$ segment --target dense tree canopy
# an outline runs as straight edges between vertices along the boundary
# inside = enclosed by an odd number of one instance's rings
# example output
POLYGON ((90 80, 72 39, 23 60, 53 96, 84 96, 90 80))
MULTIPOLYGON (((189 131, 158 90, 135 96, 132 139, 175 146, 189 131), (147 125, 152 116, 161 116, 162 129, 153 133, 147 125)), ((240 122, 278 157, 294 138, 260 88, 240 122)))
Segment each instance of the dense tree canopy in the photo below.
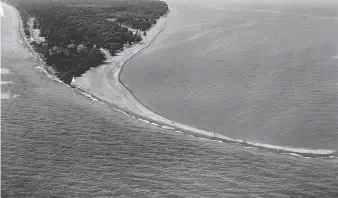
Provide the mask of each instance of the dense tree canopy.
POLYGON ((99 49, 102 47, 108 50, 113 56, 118 51, 123 49, 124 44, 132 44, 141 41, 141 32, 148 30, 151 26, 155 24, 157 19, 168 11, 167 3, 161 1, 131 0, 116 1, 112 0, 100 0, 96 1, 88 0, 7 0, 12 4, 18 8, 24 23, 25 33, 29 38, 31 33, 27 24, 28 19, 32 17, 35 18, 33 27, 41 30, 40 36, 45 37, 45 42, 34 42, 32 43, 36 50, 42 54, 47 64, 55 68, 59 76, 64 82, 69 83, 73 75, 79 76, 92 67, 98 66, 105 60, 105 56, 99 49), (139 30, 135 34, 126 27, 130 27, 139 30))

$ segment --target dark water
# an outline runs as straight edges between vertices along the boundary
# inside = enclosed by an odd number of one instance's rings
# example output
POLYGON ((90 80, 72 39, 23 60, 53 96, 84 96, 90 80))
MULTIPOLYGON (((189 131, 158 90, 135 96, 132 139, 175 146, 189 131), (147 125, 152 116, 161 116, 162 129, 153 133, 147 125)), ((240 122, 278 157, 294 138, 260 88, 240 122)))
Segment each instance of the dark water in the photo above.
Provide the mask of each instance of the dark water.
POLYGON ((70 88, 52 80, 34 67, 39 66, 21 44, 17 33, 15 12, 4 4, 6 18, 1 20, 2 25, 1 32, 1 66, 10 72, 2 72, 1 80, 14 82, 11 84, 1 85, 2 93, 9 93, 10 97, 4 97, 1 101, 1 150, 2 172, 1 177, 2 197, 173 197, 328 197, 336 197, 338 193, 337 158, 306 158, 288 155, 283 155, 246 148, 233 144, 227 144, 201 139, 156 128, 127 117, 116 111, 109 105, 105 105, 91 100, 70 88))
POLYGON ((278 5, 279 4, 264 5, 247 3, 223 5, 227 2, 202 1, 198 3, 184 3, 180 1, 168 1, 172 12, 169 15, 166 29, 160 34, 152 45, 127 63, 122 74, 123 81, 137 96, 142 101, 160 115, 182 123, 217 132, 230 137, 298 148, 327 149, 338 150, 338 50, 338 3, 332 7, 305 3, 278 5))

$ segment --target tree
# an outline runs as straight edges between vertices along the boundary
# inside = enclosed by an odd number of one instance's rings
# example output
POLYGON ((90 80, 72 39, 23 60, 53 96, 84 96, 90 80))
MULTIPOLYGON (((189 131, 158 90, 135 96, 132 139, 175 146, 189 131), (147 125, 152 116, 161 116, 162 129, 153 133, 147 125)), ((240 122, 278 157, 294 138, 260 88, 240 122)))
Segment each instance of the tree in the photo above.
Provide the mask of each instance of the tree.
POLYGON ((29 37, 30 39, 31 35, 29 30, 25 28, 24 32, 28 39, 29 37))
POLYGON ((33 28, 35 29, 39 28, 38 27, 36 20, 34 20, 33 28))
POLYGON ((105 53, 100 52, 102 51, 100 50, 96 47, 93 47, 89 52, 88 57, 91 62, 95 64, 99 64, 103 62, 106 58, 104 54, 105 53))
POLYGON ((106 58, 99 48, 102 46, 109 51, 113 56, 127 44, 131 45, 142 40, 141 34, 146 35, 146 31, 155 23, 157 18, 163 15, 167 12, 168 8, 165 2, 157 1, 145 1, 141 0, 133 1, 120 1, 102 0, 93 2, 89 0, 62 0, 62 2, 54 2, 42 0, 11 0, 17 2, 17 7, 23 21, 24 27, 24 32, 27 37, 31 37, 27 22, 30 17, 35 16, 33 27, 40 29, 41 35, 46 38, 46 43, 33 43, 35 50, 45 56, 47 64, 53 67, 59 73, 60 79, 67 83, 73 74, 80 75, 91 67, 95 67, 102 63, 106 58), (67 6, 68 4, 75 5, 80 5, 84 3, 92 5, 90 8, 81 6, 71 7, 67 6), (127 29, 130 27, 137 29, 136 34, 127 29), (117 19, 113 21, 104 20, 113 16, 117 19))

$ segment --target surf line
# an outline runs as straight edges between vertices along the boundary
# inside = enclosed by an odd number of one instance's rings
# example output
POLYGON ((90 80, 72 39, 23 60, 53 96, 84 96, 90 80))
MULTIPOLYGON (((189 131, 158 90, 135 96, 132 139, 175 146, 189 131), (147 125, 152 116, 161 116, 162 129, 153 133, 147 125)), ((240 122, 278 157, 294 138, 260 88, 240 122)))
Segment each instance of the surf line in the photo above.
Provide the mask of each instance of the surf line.
MULTIPOLYGON (((76 86, 70 86, 61 81, 55 74, 54 72, 51 72, 46 64, 34 50, 32 46, 31 46, 24 33, 23 26, 22 18, 21 18, 20 14, 16 8, 9 4, 6 4, 14 10, 17 16, 17 24, 18 34, 21 38, 22 43, 26 51, 30 53, 30 55, 37 59, 35 60, 41 63, 40 67, 36 67, 41 71, 42 71, 51 79, 67 86, 71 88, 75 88, 79 91, 84 95, 92 100, 102 102, 106 105, 106 101, 102 100, 94 95, 87 92, 87 91, 76 86)), ((144 47, 146 47, 151 44, 158 34, 163 31, 164 28, 166 24, 166 17, 169 12, 169 9, 168 12, 163 16, 160 18, 164 19, 164 23, 153 39, 152 38, 148 44, 144 47)), ((124 111, 124 107, 122 111, 122 108, 120 111, 124 114, 129 117, 137 118, 137 117, 124 111)), ((133 57, 136 53, 134 54, 128 58, 128 60, 133 57)), ((118 77, 118 81, 120 82, 120 80, 118 77)), ((137 51, 141 51, 143 48, 142 49, 137 51)))
MULTIPOLYGON (((332 150, 320 149, 312 149, 296 148, 286 147, 275 145, 267 144, 251 141, 247 141, 239 139, 228 137, 215 132, 212 132, 176 122, 175 123, 168 119, 161 116, 151 109, 145 105, 133 94, 132 90, 127 87, 123 82, 121 78, 121 73, 126 62, 132 58, 138 53, 144 49, 152 43, 155 39, 158 34, 164 30, 164 25, 161 30, 150 40, 145 40, 146 44, 140 47, 135 49, 132 53, 127 54, 126 57, 117 63, 113 63, 113 80, 111 81, 117 89, 122 91, 116 93, 123 98, 133 104, 137 104, 135 109, 132 107, 128 108, 130 114, 136 115, 136 117, 140 117, 147 120, 151 122, 158 123, 160 126, 160 128, 170 130, 183 132, 185 134, 191 135, 195 137, 201 137, 206 138, 212 140, 220 141, 224 143, 231 143, 238 144, 245 147, 252 147, 256 148, 260 150, 269 151, 277 153, 291 153, 298 154, 303 156, 316 157, 322 157, 335 155, 336 151, 332 150)), ((122 107, 116 103, 119 108, 124 108, 122 107)))
POLYGON ((23 23, 20 14, 16 8, 10 4, 2 2, 12 8, 15 12, 17 16, 17 26, 18 32, 16 33, 20 36, 21 40, 20 42, 28 53, 39 63, 40 63, 43 68, 36 68, 38 69, 46 74, 46 76, 56 82, 63 84, 66 84, 60 80, 55 74, 53 71, 53 69, 47 66, 45 62, 42 61, 39 54, 35 52, 33 48, 27 39, 24 32, 23 27, 23 23))
MULTIPOLYGON (((239 143, 244 146, 248 146, 253 147, 264 150, 268 150, 281 153, 292 153, 302 155, 300 156, 319 157, 332 156, 336 154, 336 151, 330 150, 316 150, 312 149, 292 148, 272 145, 252 142, 235 139, 221 135, 216 133, 203 130, 192 127, 178 123, 172 123, 169 121, 162 122, 160 118, 160 120, 150 118, 153 122, 162 123, 165 125, 161 125, 161 128, 172 130, 176 132, 180 132, 185 133, 192 135, 196 137, 204 137, 213 140, 229 143, 239 143)), ((14 7, 10 5, 16 12, 18 17, 19 25, 19 33, 24 42, 23 43, 26 50, 30 49, 33 54, 35 54, 24 35, 23 30, 21 18, 19 13, 14 7)), ((132 95, 134 99, 140 103, 146 108, 141 102, 137 100, 130 90, 121 82, 120 76, 123 66, 125 62, 118 68, 117 75, 118 83, 123 87, 132 95)), ((144 47, 140 50, 139 50, 130 57, 129 56, 127 60, 133 57, 137 53, 146 47, 151 44, 156 37, 164 28, 164 27, 160 30, 156 36, 144 47)), ((128 116, 132 116, 131 115, 123 111, 122 112, 128 116)), ((53 74, 47 71, 51 76, 56 77, 53 74)), ((46 68, 45 64, 46 63, 42 62, 45 68, 46 68)), ((66 84, 61 81, 57 81, 63 84, 66 84)), ((138 114, 133 112, 130 114, 134 114, 138 115, 138 114)), ((162 117, 153 112, 155 114, 159 117, 162 118, 162 117)), ((151 111, 148 107, 147 110, 151 111)))
MULTIPOLYGON (((181 133, 189 135, 193 137, 202 138, 206 140, 216 141, 222 143, 233 143, 238 144, 247 148, 266 151, 271 152, 282 154, 289 154, 295 156, 307 157, 311 158, 322 157, 329 157, 336 156, 337 152, 333 150, 323 149, 316 149, 296 148, 281 146, 262 143, 251 141, 247 141, 228 137, 215 132, 210 132, 205 130, 199 129, 171 121, 167 123, 159 121, 150 117, 147 119, 151 122, 148 124, 152 124, 166 130, 171 130, 177 133, 181 133)), ((138 115, 137 113, 134 114, 138 115)))

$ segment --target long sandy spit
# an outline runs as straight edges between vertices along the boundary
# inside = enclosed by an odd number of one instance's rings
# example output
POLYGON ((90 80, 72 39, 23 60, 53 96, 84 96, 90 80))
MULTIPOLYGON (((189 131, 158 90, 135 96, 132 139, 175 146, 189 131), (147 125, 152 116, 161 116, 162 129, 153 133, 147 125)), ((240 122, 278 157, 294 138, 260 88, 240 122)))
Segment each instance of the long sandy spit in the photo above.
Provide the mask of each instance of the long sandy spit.
MULTIPOLYGON (((141 42, 125 49, 115 56, 108 56, 107 63, 95 68, 92 68, 80 77, 76 78, 74 85, 76 88, 88 93, 96 98, 106 102, 115 106, 117 110, 128 116, 134 117, 141 121, 160 127, 167 130, 171 130, 177 132, 183 132, 206 138, 218 140, 224 142, 231 142, 243 144, 245 146, 271 150, 280 152, 293 153, 299 154, 303 156, 333 156, 337 151, 324 149, 315 149, 295 148, 272 145, 241 140, 228 137, 221 134, 200 129, 169 120, 155 113, 141 103, 124 84, 120 81, 120 74, 125 63, 142 50, 149 46, 164 29, 167 21, 167 15, 157 20, 157 23, 147 32, 147 36, 143 37, 141 42)), ((55 80, 56 76, 50 76, 53 71, 50 67, 44 64, 27 40, 24 34, 22 21, 18 12, 15 8, 11 6, 16 12, 18 16, 18 27, 19 33, 22 38, 24 47, 31 52, 35 59, 45 66, 44 67, 48 73, 48 76, 55 80)))

